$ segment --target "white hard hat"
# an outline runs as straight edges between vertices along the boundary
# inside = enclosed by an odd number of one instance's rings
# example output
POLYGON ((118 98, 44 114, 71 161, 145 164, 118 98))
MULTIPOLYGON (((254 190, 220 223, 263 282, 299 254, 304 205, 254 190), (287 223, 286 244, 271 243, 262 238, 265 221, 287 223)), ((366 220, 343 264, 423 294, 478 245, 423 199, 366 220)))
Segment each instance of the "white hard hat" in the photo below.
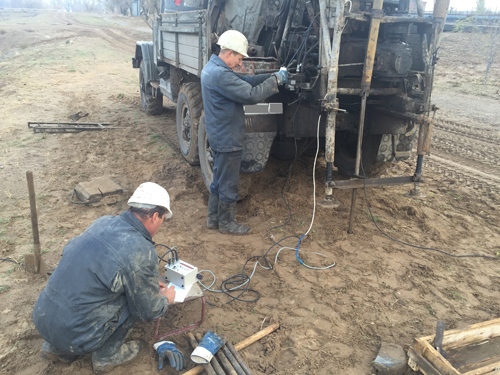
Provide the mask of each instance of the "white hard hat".
POLYGON ((165 214, 165 218, 169 218, 172 217, 172 213, 170 209, 170 198, 168 192, 161 186, 155 183, 150 182, 143 183, 136 189, 131 197, 128 201, 128 205, 138 208, 145 208, 149 209, 160 206, 168 210, 165 214))
POLYGON ((246 37, 240 32, 235 30, 228 30, 220 36, 217 44, 223 49, 228 49, 243 55, 245 57, 249 57, 247 53, 248 47, 248 41, 246 37))

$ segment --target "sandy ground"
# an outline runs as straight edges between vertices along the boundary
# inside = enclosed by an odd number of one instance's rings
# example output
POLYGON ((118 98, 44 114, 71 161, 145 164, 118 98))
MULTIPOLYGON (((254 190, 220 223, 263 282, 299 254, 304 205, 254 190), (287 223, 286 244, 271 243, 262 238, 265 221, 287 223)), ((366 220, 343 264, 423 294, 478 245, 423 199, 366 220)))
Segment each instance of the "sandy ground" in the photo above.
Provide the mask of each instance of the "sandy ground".
MULTIPOLYGON (((257 266, 250 287, 261 295, 257 302, 231 302, 227 296, 207 292, 207 319, 196 332, 215 328, 235 344, 271 323, 280 323, 280 329, 241 352, 254 374, 373 374, 372 364, 382 340, 408 347, 414 338, 434 333, 437 319, 445 321, 447 329, 458 328, 500 316, 500 261, 477 258, 453 258, 438 252, 405 246, 384 236, 373 223, 390 236, 423 247, 437 248, 456 255, 475 254, 498 256, 500 251, 499 215, 500 145, 499 66, 493 67, 488 85, 481 86, 483 65, 480 56, 474 56, 463 35, 446 34, 436 75, 435 101, 438 106, 432 152, 426 162, 424 192, 428 198, 419 201, 403 197, 409 186, 370 189, 365 193, 373 214, 373 222, 362 193, 357 201, 353 234, 347 234, 350 192, 340 191, 335 195, 343 204, 334 211, 318 208, 311 231, 301 244, 301 257, 308 265, 323 266, 336 262, 336 266, 327 270, 311 270, 298 263, 292 250, 282 250, 272 271, 257 266)), ((280 244, 293 247, 311 223, 313 209, 312 158, 302 157, 283 190, 292 214, 290 220, 281 193, 290 163, 271 160, 263 173, 254 175, 248 197, 238 205, 238 220, 253 227, 253 234, 244 238, 224 236, 205 228, 207 193, 198 167, 189 167, 178 151, 175 123, 175 105, 165 100, 165 113, 150 118, 141 111, 137 71, 130 66, 136 40, 150 40, 142 22, 121 17, 58 13, 0 14, 0 256, 22 262, 33 246, 26 176, 28 170, 34 171, 42 255, 50 267, 56 267, 65 243, 102 215, 122 213, 132 192, 144 180, 160 183, 171 193, 173 218, 165 223, 155 241, 178 248, 181 258, 216 275, 215 287, 229 277, 240 273, 248 257, 266 255, 273 264, 279 248, 265 235, 272 226, 289 223, 268 233, 275 241, 290 236, 280 244), (90 113, 86 121, 109 122, 120 129, 74 134, 35 134, 27 126, 28 121, 66 121, 69 115, 79 111, 90 113), (70 203, 71 191, 80 182, 101 176, 109 176, 127 189, 123 195, 107 197, 99 203, 86 206, 70 203)), ((92 374, 90 356, 86 356, 69 365, 48 363, 38 356, 42 341, 30 319, 35 301, 48 280, 44 276, 30 274, 12 262, 0 262, 0 374, 92 374)), ((137 361, 111 374, 175 374, 171 367, 158 371, 151 323, 139 323, 131 336, 148 344, 137 361)), ((161 331, 197 321, 200 307, 195 301, 190 305, 173 307, 161 331)), ((392 167, 392 175, 412 175, 415 167, 413 160, 392 167)), ((323 197, 324 171, 321 159, 316 173, 316 199, 323 197)), ((191 352, 185 336, 172 338, 187 357, 191 352)), ((249 262, 243 272, 251 275, 255 262, 249 262)), ((251 301, 258 295, 248 292, 241 297, 251 301)), ((205 272, 205 282, 211 283, 211 275, 205 272)))

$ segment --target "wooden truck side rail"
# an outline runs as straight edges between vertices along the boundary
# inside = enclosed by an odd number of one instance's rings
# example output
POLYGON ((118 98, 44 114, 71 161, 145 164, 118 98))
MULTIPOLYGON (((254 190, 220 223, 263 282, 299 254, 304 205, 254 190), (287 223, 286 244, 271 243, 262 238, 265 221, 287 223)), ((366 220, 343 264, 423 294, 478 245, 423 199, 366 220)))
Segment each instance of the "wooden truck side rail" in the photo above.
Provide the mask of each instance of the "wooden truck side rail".
POLYGON ((153 35, 157 61, 169 64, 200 77, 203 66, 208 62, 211 52, 211 46, 210 37, 211 31, 208 21, 209 19, 209 10, 196 10, 191 11, 163 13, 159 15, 153 26, 153 35))

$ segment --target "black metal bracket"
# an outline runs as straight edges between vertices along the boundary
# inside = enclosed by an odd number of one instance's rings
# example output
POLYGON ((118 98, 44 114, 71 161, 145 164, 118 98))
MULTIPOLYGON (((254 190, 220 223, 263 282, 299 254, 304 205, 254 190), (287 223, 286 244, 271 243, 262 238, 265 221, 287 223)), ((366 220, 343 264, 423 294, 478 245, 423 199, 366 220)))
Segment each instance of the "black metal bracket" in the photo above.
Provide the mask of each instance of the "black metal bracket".
POLYGON ((365 187, 370 188, 384 186, 390 186, 397 185, 410 184, 414 183, 414 176, 405 176, 401 177, 380 178, 368 179, 363 179, 365 178, 348 180, 336 181, 331 182, 330 187, 337 189, 356 189, 365 187))
POLYGON ((442 347, 443 337, 445 329, 445 323, 442 321, 438 321, 437 323, 435 339, 434 342, 436 350, 446 359, 447 355, 446 351, 444 351, 442 347))
POLYGON ((424 181, 424 179, 421 173, 415 173, 413 177, 415 183, 423 183, 424 181))
POLYGON ((76 133, 84 131, 93 131, 113 129, 120 129, 116 127, 109 127, 110 123, 87 123, 65 122, 28 122, 28 127, 33 129, 33 133, 76 133))

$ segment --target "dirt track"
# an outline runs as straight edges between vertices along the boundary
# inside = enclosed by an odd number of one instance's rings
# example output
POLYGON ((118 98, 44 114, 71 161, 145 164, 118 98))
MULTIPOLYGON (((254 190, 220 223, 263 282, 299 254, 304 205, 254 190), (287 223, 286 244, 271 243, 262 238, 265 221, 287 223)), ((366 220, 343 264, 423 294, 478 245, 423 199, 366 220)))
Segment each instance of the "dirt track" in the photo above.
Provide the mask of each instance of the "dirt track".
POLYGON ((500 192, 500 132, 494 128, 486 129, 472 125, 465 125, 448 121, 438 120, 434 126, 432 154, 425 164, 434 171, 440 173, 447 177, 455 178, 462 185, 473 187, 478 192, 487 196, 498 196, 500 192))
MULTIPOLYGON (((149 118, 140 109, 137 72, 130 66, 135 41, 150 39, 141 20, 61 13, 13 14, 1 12, 0 21, 0 257, 23 261, 24 254, 33 250, 25 174, 26 170, 34 170, 41 243, 45 261, 55 268, 65 243, 102 215, 122 213, 133 190, 142 182, 150 180, 164 185, 171 194, 173 218, 167 221, 155 240, 169 246, 177 246, 182 259, 215 273, 217 289, 223 280, 240 272, 247 258, 266 254, 273 263, 279 249, 266 235, 270 228, 288 222, 288 208, 280 196, 290 164, 271 160, 265 172, 253 176, 249 195, 238 207, 238 219, 253 228, 253 234, 244 238, 223 236, 205 228, 207 193, 198 167, 189 167, 178 152, 174 104, 165 100, 165 114, 149 118), (67 121, 67 116, 79 111, 89 112, 88 121, 107 121, 121 129, 104 132, 50 135, 32 134, 27 121, 67 121), (101 202, 88 206, 70 204, 71 189, 81 182, 107 174, 128 190, 123 196, 108 197, 101 202)), ((310 235, 301 243, 301 258, 309 265, 324 266, 336 261, 336 267, 316 272, 298 264, 293 250, 283 249, 272 272, 257 266, 250 288, 261 294, 258 302, 229 302, 229 297, 208 292, 207 318, 200 331, 215 327, 235 344, 271 323, 280 322, 281 329, 243 351, 244 358, 255 374, 373 374, 371 366, 381 341, 394 342, 407 348, 415 337, 433 334, 437 320, 444 320, 448 330, 500 316, 500 262, 476 258, 452 258, 437 252, 403 246, 384 237, 373 224, 361 193, 356 208, 354 234, 346 234, 351 193, 342 191, 335 193, 343 205, 335 212, 318 208, 310 235)), ((499 212, 499 100, 494 94, 483 97, 448 82, 469 81, 480 74, 480 64, 469 59, 459 66, 468 46, 459 43, 457 34, 445 37, 437 75, 436 101, 441 110, 437 113, 432 151, 424 169, 426 201, 410 200, 402 196, 410 187, 376 188, 366 192, 377 225, 390 236, 421 246, 437 248, 456 255, 477 254, 497 256, 500 251, 499 212), (470 107, 458 111, 453 92, 470 107)), ((89 355, 69 365, 49 364, 37 356, 42 342, 31 320, 32 308, 47 279, 29 274, 11 262, 0 262, 0 374, 92 374, 89 355)), ((305 233, 312 219, 313 189, 307 168, 312 167, 312 158, 303 156, 282 190, 292 212, 288 225, 268 232, 276 240, 305 233)), ((158 372, 152 345, 153 323, 140 323, 131 336, 148 344, 138 361, 111 373, 175 374, 170 367, 158 372)), ((196 304, 172 308, 162 331, 197 321, 200 307, 196 304)), ((395 165, 389 172, 394 175, 413 175, 415 160, 395 165)), ((491 85, 483 90, 498 90, 500 72, 497 66, 491 73, 491 85)), ((187 357, 191 351, 184 336, 172 338, 187 357)), ((323 168, 318 166, 316 199, 322 199, 323 168)), ((283 246, 296 247, 296 236, 282 241, 283 246)), ((245 267, 245 274, 251 275, 255 260, 245 267)), ((247 292, 242 298, 253 300, 257 294, 247 292)), ((211 283, 210 273, 204 273, 206 283, 211 283)))

